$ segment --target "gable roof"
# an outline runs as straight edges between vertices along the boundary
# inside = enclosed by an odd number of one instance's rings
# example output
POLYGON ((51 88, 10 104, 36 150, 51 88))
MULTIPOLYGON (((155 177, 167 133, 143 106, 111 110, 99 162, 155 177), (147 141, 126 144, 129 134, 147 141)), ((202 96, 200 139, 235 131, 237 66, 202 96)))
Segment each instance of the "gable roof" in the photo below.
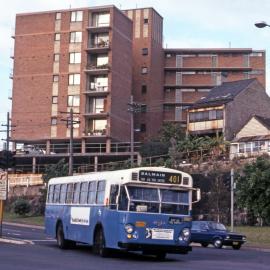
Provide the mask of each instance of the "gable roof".
POLYGON ((254 119, 255 118, 263 125, 268 129, 270 130, 270 118, 262 117, 263 116, 254 115, 254 119))
POLYGON ((248 79, 229 82, 225 82, 220 85, 213 88, 211 90, 207 96, 206 97, 199 100, 191 107, 193 108, 204 107, 213 106, 217 106, 225 104, 231 101, 239 94, 244 90, 252 83, 257 80, 255 79, 257 78, 251 78, 253 79, 248 79))

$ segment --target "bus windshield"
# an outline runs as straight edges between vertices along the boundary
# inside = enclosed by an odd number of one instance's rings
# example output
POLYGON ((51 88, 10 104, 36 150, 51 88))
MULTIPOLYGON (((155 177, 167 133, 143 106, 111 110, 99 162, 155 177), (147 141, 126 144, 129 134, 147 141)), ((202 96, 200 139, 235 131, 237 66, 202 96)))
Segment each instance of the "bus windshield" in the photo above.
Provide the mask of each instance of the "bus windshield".
MULTIPOLYGON (((188 191, 176 190, 167 189, 142 187, 132 186, 127 186, 127 189, 121 189, 121 192, 128 192, 129 202, 129 211, 142 212, 160 213, 173 214, 180 214, 189 215, 189 195, 188 191)), ((122 197, 124 196, 122 193, 122 197)))

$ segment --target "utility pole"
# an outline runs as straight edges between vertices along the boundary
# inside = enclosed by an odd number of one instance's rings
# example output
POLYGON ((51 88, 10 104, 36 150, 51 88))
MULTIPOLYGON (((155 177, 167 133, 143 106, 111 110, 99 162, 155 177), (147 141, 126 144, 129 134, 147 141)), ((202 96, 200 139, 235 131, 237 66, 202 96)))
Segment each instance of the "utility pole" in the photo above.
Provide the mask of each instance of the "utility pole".
POLYGON ((234 229, 234 170, 235 169, 231 168, 231 186, 230 184, 231 192, 231 231, 235 230, 234 229))
POLYGON ((130 106, 131 104, 130 110, 131 114, 130 112, 130 145, 131 157, 130 155, 131 161, 131 167, 135 166, 134 165, 134 116, 133 97, 131 94, 130 101, 130 106))
POLYGON ((128 103, 129 107, 128 110, 130 113, 130 151, 131 153, 130 155, 131 163, 132 168, 134 164, 134 117, 135 113, 140 113, 144 110, 142 109, 147 107, 145 106, 147 105, 135 102, 134 102, 133 98, 132 94, 130 98, 130 103, 128 103))
POLYGON ((71 107, 70 112, 70 139, 69 160, 69 175, 72 176, 73 174, 73 123, 74 125, 73 118, 73 110, 71 107))
POLYGON ((74 113, 72 107, 69 112, 59 112, 62 113, 69 114, 69 115, 68 119, 62 119, 60 120, 66 122, 68 127, 70 127, 70 132, 69 149, 69 176, 72 176, 73 174, 73 144, 74 140, 73 136, 74 132, 74 124, 76 124, 80 123, 80 121, 74 120, 74 114, 80 114, 78 113, 74 113))

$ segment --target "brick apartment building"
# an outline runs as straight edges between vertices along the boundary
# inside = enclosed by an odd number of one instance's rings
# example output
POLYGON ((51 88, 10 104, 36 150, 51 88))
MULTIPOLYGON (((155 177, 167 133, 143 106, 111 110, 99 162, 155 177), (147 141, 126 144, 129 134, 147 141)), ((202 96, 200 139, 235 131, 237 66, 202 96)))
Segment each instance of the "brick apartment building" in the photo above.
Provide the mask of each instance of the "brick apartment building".
POLYGON ((12 125, 16 126, 12 134, 12 140, 15 148, 16 143, 33 144, 39 143, 45 145, 46 153, 57 152, 56 143, 67 143, 70 136, 70 126, 61 120, 66 119, 71 108, 74 112, 74 119, 79 121, 74 126, 74 137, 78 147, 76 151, 82 154, 91 152, 87 146, 93 143, 104 143, 106 153, 112 153, 112 143, 130 141, 130 113, 128 113, 128 104, 133 96, 134 102, 145 105, 143 111, 134 115, 135 140, 146 140, 157 134, 164 121, 179 122, 186 126, 186 108, 208 93, 212 87, 222 82, 255 77, 265 86, 265 52, 246 49, 163 49, 163 18, 152 8, 146 8, 122 11, 114 6, 103 6, 101 7, 85 8, 20 14, 16 16, 12 104, 12 125))

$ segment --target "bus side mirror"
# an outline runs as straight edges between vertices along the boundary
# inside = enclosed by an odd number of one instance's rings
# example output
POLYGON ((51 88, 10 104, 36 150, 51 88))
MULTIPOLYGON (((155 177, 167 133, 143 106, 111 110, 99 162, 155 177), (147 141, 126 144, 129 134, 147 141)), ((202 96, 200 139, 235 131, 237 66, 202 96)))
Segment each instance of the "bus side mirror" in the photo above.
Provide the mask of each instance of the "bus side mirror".
POLYGON ((195 189, 193 193, 194 197, 194 201, 193 199, 192 203, 196 203, 200 201, 201 199, 201 191, 198 187, 198 189, 195 189))

